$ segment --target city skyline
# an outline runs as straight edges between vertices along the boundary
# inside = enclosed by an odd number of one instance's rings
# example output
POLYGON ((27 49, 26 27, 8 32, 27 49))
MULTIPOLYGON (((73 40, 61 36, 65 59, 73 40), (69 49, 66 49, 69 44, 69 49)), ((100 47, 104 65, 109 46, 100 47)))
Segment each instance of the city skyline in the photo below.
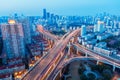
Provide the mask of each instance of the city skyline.
POLYGON ((55 1, 57 0, 50 1, 46 0, 42 1, 32 0, 29 1, 29 0, 22 1, 24 0, 17 1, 19 0, 12 0, 8 2, 8 0, 1 1, 2 4, 0 6, 0 16, 9 15, 15 13, 22 14, 30 16, 36 16, 34 15, 41 16, 42 16, 42 9, 46 8, 49 12, 51 12, 61 15, 77 15, 81 16, 90 15, 94 15, 98 13, 105 12, 112 14, 119 15, 120 13, 120 11, 119 0, 113 0, 115 1, 111 0, 112 1, 107 0, 103 0, 99 1, 95 0, 83 0, 85 1, 79 0, 75 0, 77 1, 71 0, 64 0, 66 1, 60 0, 55 1))
POLYGON ((68 79, 73 80, 118 80, 120 79, 120 11, 119 0, 90 0, 51 0, 53 1, 47 0, 13 0, 9 1, 5 0, 1 1, 0 8, 0 80, 64 80, 68 79))

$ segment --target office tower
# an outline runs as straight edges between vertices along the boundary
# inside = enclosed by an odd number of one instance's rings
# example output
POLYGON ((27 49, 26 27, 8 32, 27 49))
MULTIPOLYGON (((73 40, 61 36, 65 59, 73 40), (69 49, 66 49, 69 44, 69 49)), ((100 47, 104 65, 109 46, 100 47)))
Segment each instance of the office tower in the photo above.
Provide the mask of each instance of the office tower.
POLYGON ((22 23, 23 30, 24 36, 24 40, 26 44, 32 43, 31 42, 31 37, 30 26, 29 19, 26 17, 21 17, 23 18, 19 18, 21 19, 17 22, 22 23))
POLYGON ((18 18, 18 14, 16 12, 14 15, 14 19, 17 20, 18 18))
POLYGON ((106 25, 109 26, 110 26, 110 18, 108 18, 106 22, 106 25))
POLYGON ((104 22, 100 21, 98 21, 97 26, 97 31, 101 33, 105 31, 104 22))
POLYGON ((81 30, 81 36, 84 36, 86 33, 86 26, 84 25, 82 25, 81 30))
POLYGON ((114 23, 111 19, 110 23, 110 27, 111 25, 113 28, 114 24, 114 23))
POLYGON ((94 32, 97 32, 97 25, 94 25, 94 32))
POLYGON ((43 9, 43 19, 46 19, 47 14, 46 9, 43 9))
POLYGON ((48 11, 46 14, 46 18, 49 19, 50 17, 50 13, 48 11))
POLYGON ((120 21, 118 24, 118 28, 120 28, 120 21))
POLYGON ((24 57, 25 55, 24 40, 24 36, 23 32, 22 25, 21 23, 17 23, 13 20, 9 20, 9 22, 4 24, 1 24, 1 29, 3 42, 3 46, 5 50, 6 56, 8 59, 14 58, 17 57, 24 57))
POLYGON ((117 21, 114 21, 114 23, 113 28, 117 28, 117 21))
POLYGON ((54 14, 51 14, 51 19, 55 18, 54 17, 54 14))

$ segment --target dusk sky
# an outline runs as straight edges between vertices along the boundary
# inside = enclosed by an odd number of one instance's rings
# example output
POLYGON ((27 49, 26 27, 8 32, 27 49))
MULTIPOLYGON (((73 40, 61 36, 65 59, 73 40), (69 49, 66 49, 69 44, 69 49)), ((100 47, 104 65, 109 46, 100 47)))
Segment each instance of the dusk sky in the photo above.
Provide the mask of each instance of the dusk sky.
POLYGON ((7 15, 15 13, 21 14, 22 12, 25 15, 38 15, 42 16, 42 9, 45 8, 47 9, 47 11, 57 14, 62 15, 93 15, 97 13, 106 12, 111 13, 109 14, 114 14, 119 15, 120 13, 120 0, 1 0, 0 3, 0 16, 5 15, 7 15))

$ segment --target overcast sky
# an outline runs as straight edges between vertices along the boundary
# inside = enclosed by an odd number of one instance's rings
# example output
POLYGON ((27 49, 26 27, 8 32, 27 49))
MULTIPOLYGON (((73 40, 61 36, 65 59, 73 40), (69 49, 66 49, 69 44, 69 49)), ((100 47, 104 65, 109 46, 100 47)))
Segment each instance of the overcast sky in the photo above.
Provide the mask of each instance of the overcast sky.
POLYGON ((114 14, 119 15, 120 13, 120 0, 0 0, 0 16, 3 15, 8 15, 14 13, 20 13, 18 14, 23 13, 25 15, 41 15, 42 17, 42 9, 45 8, 47 9, 47 11, 57 14, 62 15, 93 15, 97 13, 106 12, 111 13, 109 14, 114 14))

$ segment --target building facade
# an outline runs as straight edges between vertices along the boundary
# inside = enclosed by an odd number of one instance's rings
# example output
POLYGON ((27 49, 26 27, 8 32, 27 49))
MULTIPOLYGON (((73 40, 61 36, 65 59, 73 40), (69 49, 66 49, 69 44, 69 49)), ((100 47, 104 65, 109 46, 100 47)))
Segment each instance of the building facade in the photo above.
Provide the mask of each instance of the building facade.
POLYGON ((82 25, 81 30, 81 36, 84 36, 86 33, 86 26, 84 25, 82 25))
POLYGON ((23 17, 23 18, 18 21, 18 22, 22 23, 23 30, 24 36, 24 40, 26 44, 30 44, 31 42, 31 35, 30 28, 29 19, 27 17, 23 17))
POLYGON ((15 23, 15 21, 13 20, 9 20, 9 23, 1 24, 1 29, 3 42, 3 46, 5 50, 6 56, 8 59, 14 58, 17 57, 24 57, 25 55, 25 50, 24 41, 24 37, 22 25, 21 23, 15 23))

